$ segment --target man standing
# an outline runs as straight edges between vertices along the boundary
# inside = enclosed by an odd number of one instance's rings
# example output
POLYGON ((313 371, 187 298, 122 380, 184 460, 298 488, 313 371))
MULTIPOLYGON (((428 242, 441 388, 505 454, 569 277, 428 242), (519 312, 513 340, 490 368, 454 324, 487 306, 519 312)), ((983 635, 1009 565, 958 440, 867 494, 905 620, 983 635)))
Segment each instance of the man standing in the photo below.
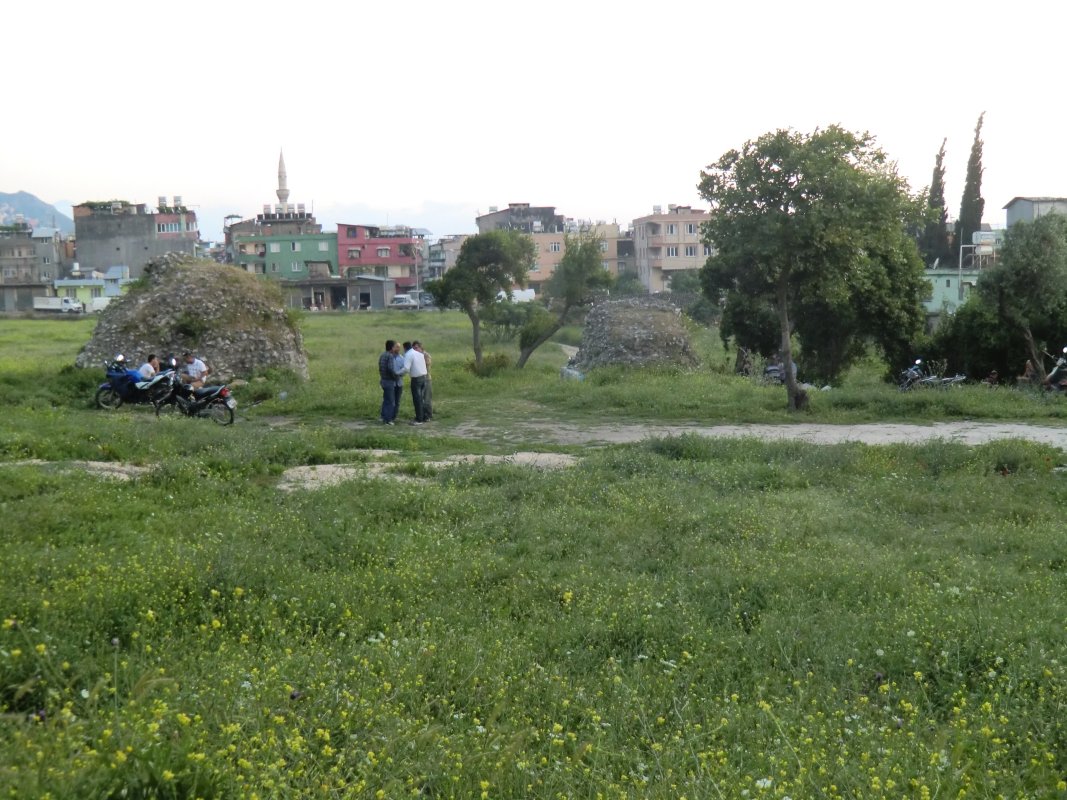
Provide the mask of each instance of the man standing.
POLYGON ((427 372, 424 386, 423 407, 423 413, 424 421, 429 421, 433 418, 432 399, 432 360, 430 354, 426 352, 420 341, 414 341, 413 346, 424 356, 427 372))
POLYGON ((422 425, 426 420, 424 405, 424 399, 427 371, 426 361, 421 351, 421 345, 417 341, 411 344, 405 343, 404 367, 410 378, 410 386, 414 408, 415 418, 411 424, 415 425, 422 425))
POLYGON ((378 365, 380 378, 380 384, 383 391, 383 399, 381 411, 381 419, 383 424, 394 425, 398 410, 403 385, 402 380, 402 373, 397 371, 398 361, 402 364, 402 360, 399 356, 399 346, 396 341, 390 339, 385 342, 385 350, 379 357, 378 365))

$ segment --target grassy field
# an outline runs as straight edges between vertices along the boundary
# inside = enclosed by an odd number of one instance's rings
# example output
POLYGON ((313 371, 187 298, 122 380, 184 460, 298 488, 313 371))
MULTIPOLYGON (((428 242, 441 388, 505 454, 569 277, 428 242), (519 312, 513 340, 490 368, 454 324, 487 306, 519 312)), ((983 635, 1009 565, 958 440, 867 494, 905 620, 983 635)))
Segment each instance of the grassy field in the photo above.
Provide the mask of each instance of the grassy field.
MULTIPOLYGON (((559 347, 545 346, 525 369, 477 379, 468 372, 470 324, 458 314, 309 315, 303 322, 313 378, 303 386, 280 374, 240 387, 238 424, 222 429, 205 420, 157 419, 145 408, 98 411, 89 402, 104 372, 69 368, 93 321, 0 320, 0 499, 4 553, 0 602, 0 797, 249 798, 810 798, 1067 797, 1067 620, 1064 452, 1013 440, 986 445, 822 446, 680 436, 604 448, 553 447, 582 456, 577 467, 547 471, 477 462, 448 468, 421 466, 436 456, 541 448, 536 437, 517 443, 513 419, 788 423, 782 391, 732 377, 729 357, 708 331, 696 337, 706 367, 692 373, 605 371, 580 383, 559 381, 559 347), (386 338, 420 338, 434 357, 435 423, 422 428, 377 426, 376 356, 386 338), (368 462, 374 449, 396 450, 394 477, 357 479, 314 491, 280 492, 276 484, 291 466, 368 462), (82 460, 141 466, 147 471, 127 482, 77 468, 82 460)), ((1065 403, 1021 392, 978 388, 901 395, 868 363, 831 392, 816 393, 804 421, 1062 420, 1065 403)))

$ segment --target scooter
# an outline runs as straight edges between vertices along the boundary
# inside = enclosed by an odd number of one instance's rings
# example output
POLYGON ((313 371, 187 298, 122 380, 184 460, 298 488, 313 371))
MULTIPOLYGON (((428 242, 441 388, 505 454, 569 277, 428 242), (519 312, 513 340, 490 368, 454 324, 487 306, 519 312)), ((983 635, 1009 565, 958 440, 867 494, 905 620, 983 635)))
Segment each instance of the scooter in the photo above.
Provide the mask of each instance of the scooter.
POLYGON ((156 404, 156 414, 160 417, 177 414, 193 417, 207 417, 221 425, 229 425, 234 423, 234 411, 237 405, 227 385, 215 385, 196 388, 181 383, 175 372, 170 379, 169 393, 156 404))
POLYGON ((148 380, 144 379, 138 371, 130 369, 123 355, 119 354, 109 362, 105 362, 105 369, 108 380, 100 385, 95 395, 95 401, 98 407, 109 410, 114 410, 125 404, 148 404, 155 405, 171 392, 171 380, 174 374, 173 370, 163 370, 148 380))

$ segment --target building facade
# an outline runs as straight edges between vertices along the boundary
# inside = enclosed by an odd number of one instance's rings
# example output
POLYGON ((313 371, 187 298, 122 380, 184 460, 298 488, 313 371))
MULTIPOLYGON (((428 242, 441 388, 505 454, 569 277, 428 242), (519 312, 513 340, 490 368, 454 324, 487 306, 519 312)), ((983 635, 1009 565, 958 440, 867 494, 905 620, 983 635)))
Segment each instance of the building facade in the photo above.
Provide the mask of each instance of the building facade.
POLYGON ((120 265, 129 266, 131 278, 140 277, 146 263, 170 251, 194 255, 198 253, 199 231, 195 212, 185 207, 180 197, 175 196, 171 204, 162 196, 156 209, 151 209, 145 204, 132 204, 123 200, 81 203, 73 208, 75 228, 77 260, 83 270, 104 272, 112 266, 120 265))
POLYGON ((1049 213, 1067 214, 1067 198, 1047 197, 1015 197, 1004 206, 1006 213, 1006 226, 1010 227, 1017 222, 1032 222, 1039 217, 1049 213))
POLYGON ((463 243, 470 235, 464 234, 443 237, 427 247, 427 265, 424 272, 426 279, 439 279, 450 269, 454 267, 463 243))
POLYGON ((528 203, 510 203, 506 209, 500 210, 491 205, 489 213, 477 216, 476 221, 479 233, 485 233, 494 230, 515 230, 530 234, 543 233, 562 233, 565 226, 565 218, 555 212, 555 207, 533 207, 528 203))
POLYGON ((671 274, 682 271, 697 270, 702 267, 711 253, 710 248, 702 242, 702 223, 708 219, 706 211, 688 206, 671 204, 665 213, 660 206, 654 206, 652 214, 633 220, 632 227, 635 266, 641 282, 651 294, 669 290, 671 274))
POLYGON ((42 264, 30 225, 17 220, 13 225, 0 226, 0 311, 8 312, 33 310, 33 297, 47 295, 49 291, 49 280, 43 276, 50 273, 50 268, 42 264))
POLYGON ((337 232, 337 249, 339 266, 342 275, 349 276, 363 275, 392 280, 398 292, 405 292, 417 288, 425 277, 422 272, 427 263, 426 242, 427 231, 406 226, 378 226, 359 224, 339 224, 337 232))

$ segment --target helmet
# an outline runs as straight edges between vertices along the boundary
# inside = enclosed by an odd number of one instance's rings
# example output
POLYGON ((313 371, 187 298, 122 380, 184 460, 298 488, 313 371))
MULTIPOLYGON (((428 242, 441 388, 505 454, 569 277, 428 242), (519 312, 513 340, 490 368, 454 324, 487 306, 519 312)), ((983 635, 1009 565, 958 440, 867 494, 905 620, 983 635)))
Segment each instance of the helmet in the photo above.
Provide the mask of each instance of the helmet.
POLYGON ((115 363, 121 364, 125 363, 125 359, 124 355, 120 353, 115 356, 114 359, 115 363))

